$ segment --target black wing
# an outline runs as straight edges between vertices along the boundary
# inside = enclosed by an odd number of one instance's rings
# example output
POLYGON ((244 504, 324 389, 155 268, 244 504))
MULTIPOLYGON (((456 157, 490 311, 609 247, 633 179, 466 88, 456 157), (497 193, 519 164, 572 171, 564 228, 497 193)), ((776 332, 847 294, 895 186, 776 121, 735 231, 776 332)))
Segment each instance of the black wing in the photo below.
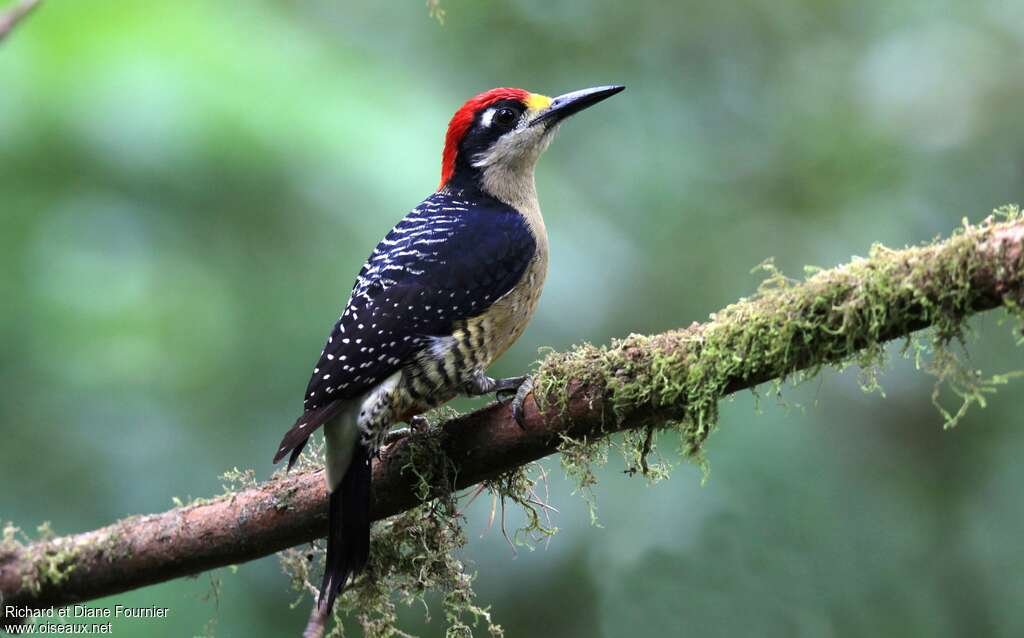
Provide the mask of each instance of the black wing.
POLYGON ((520 280, 536 250, 535 239, 522 215, 507 205, 486 196, 451 195, 440 191, 427 199, 402 220, 381 241, 359 273, 346 309, 334 326, 307 387, 304 402, 304 413, 284 438, 275 458, 275 462, 294 449, 293 462, 309 434, 334 415, 340 400, 356 398, 401 368, 435 337, 452 334, 456 323, 481 314, 520 280))

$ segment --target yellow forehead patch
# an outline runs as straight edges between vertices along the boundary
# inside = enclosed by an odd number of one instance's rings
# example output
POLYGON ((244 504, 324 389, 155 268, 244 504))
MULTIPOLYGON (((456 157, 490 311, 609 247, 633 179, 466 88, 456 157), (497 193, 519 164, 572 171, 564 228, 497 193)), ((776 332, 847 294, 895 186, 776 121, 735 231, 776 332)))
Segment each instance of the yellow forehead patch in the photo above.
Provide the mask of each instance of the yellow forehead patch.
POLYGON ((526 105, 530 110, 537 111, 547 108, 554 101, 550 97, 543 95, 534 93, 530 93, 526 101, 526 105))

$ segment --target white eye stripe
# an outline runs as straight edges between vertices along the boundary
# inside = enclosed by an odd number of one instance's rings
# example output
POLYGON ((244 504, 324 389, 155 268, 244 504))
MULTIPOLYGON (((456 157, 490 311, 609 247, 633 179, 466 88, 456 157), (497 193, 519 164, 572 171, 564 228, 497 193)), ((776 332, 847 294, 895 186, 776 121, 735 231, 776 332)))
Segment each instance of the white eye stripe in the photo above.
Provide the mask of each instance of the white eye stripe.
POLYGON ((485 111, 481 119, 482 126, 486 127, 490 127, 496 110, 497 109, 491 108, 485 111))

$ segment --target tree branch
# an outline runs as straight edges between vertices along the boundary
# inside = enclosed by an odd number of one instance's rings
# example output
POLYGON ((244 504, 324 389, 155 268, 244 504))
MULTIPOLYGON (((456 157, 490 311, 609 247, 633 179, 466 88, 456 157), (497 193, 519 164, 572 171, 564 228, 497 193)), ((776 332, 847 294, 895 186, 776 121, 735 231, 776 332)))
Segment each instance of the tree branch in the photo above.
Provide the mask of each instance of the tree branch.
POLYGON ((4 40, 19 22, 27 16, 40 4, 41 0, 22 0, 0 15, 0 43, 4 40))
MULTIPOLYGON (((507 405, 494 404, 448 421, 440 428, 410 435, 387 447, 373 469, 374 521, 402 512, 420 502, 408 461, 411 448, 428 439, 446 454, 456 471, 455 489, 462 489, 556 452, 564 437, 594 439, 623 429, 639 429, 688 418, 695 447, 707 436, 705 418, 722 396, 806 369, 849 360, 862 351, 933 325, 940 340, 954 337, 966 316, 1004 304, 1019 309, 1024 296, 1024 219, 1013 209, 1007 221, 988 220, 979 226, 970 226, 940 243, 894 251, 876 247, 869 258, 820 272, 800 284, 771 279, 755 297, 730 306, 703 323, 653 336, 634 335, 603 348, 583 345, 569 352, 547 355, 536 375, 535 396, 543 408, 528 400, 524 429, 515 424, 507 405)), ((158 514, 131 517, 94 531, 28 544, 6 541, 0 547, 0 587, 5 605, 41 607, 84 601, 264 556, 323 536, 326 531, 326 495, 321 470, 276 478, 247 490, 158 514)))

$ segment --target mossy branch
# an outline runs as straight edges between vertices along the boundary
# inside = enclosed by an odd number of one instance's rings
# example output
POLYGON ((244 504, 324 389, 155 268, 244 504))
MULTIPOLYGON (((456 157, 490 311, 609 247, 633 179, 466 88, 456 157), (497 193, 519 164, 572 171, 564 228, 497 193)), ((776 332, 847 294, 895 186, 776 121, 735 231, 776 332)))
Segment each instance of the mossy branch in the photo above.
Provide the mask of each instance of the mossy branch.
MULTIPOLYGON (((442 427, 404 437, 387 447, 374 468, 374 519, 383 519, 414 507, 441 492, 423 489, 420 460, 427 449, 447 482, 440 489, 449 491, 496 479, 532 461, 561 450, 573 453, 564 441, 591 441, 625 429, 638 441, 639 465, 645 468, 651 429, 673 423, 682 433, 689 452, 697 452, 716 421, 718 401, 727 394, 826 365, 875 361, 885 342, 933 326, 935 346, 958 337, 968 315, 1004 305, 1018 313, 1024 298, 1024 220, 1016 209, 1007 209, 979 225, 967 225, 945 241, 901 250, 873 247, 870 256, 834 269, 819 271, 798 284, 774 273, 754 297, 732 304, 704 323, 652 336, 633 335, 604 347, 582 345, 569 352, 547 354, 536 375, 535 401, 527 401, 525 428, 514 423, 507 405, 495 404, 445 422, 442 427)), ((261 557, 323 536, 326 530, 324 481, 320 471, 305 471, 159 514, 132 517, 95 531, 26 544, 8 529, 0 549, 0 590, 6 605, 41 607, 83 601, 261 557)), ((951 379, 969 390, 970 379, 951 379)))

